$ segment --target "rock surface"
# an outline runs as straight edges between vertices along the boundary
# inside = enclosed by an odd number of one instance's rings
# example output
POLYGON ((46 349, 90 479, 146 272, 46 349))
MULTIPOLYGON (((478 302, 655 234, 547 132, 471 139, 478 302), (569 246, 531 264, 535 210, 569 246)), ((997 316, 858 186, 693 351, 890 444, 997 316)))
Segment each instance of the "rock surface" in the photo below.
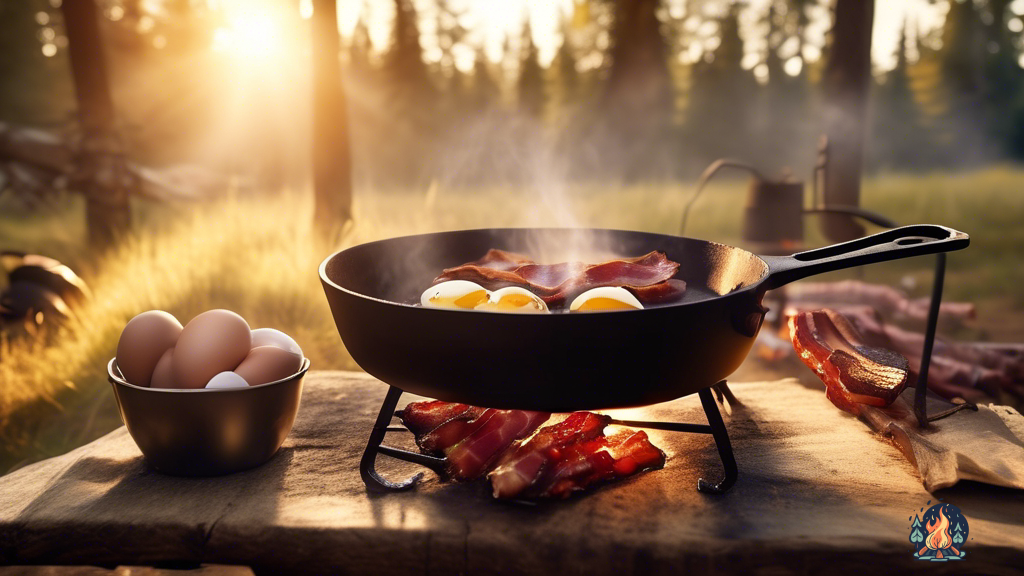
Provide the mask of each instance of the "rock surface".
POLYGON ((121 566, 111 569, 93 566, 54 566, 20 566, 0 567, 0 576, 253 576, 252 570, 243 566, 203 565, 192 569, 167 569, 139 566, 121 566))
MULTIPOLYGON (((246 565, 261 573, 483 574, 504 573, 616 574, 813 573, 823 571, 887 573, 1015 573, 1024 554, 1024 492, 966 482, 932 495, 924 491, 914 469, 894 446, 872 433, 862 422, 833 408, 821 392, 787 381, 731 385, 741 403, 725 416, 740 469, 739 482, 724 496, 707 496, 694 490, 699 476, 717 479, 720 468, 711 436, 649 431, 653 441, 670 455, 665 467, 563 502, 518 505, 492 501, 486 483, 442 484, 430 472, 416 490, 391 494, 368 494, 358 475, 358 462, 386 387, 368 375, 344 372, 319 372, 307 376, 300 414, 286 443, 271 461, 256 469, 223 477, 195 479, 170 477, 149 470, 124 427, 73 452, 0 476, 0 564, 144 565, 171 562, 246 565), (964 561, 940 563, 914 561, 908 536, 912 517, 939 499, 957 505, 971 524, 964 561)), ((695 395, 651 408, 612 412, 619 418, 705 422, 695 395)), ((420 469, 380 456, 378 469, 388 477, 401 480, 420 469)), ((389 444, 412 448, 411 434, 389 433, 389 444)))

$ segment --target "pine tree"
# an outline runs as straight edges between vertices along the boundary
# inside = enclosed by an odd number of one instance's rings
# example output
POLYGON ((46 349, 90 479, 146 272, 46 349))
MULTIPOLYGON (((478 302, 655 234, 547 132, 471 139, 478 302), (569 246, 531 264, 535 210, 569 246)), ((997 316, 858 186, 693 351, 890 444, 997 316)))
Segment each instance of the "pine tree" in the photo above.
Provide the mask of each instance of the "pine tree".
POLYGON ((347 57, 348 68, 352 74, 361 77, 368 74, 371 70, 370 56, 371 44, 368 28, 364 18, 360 17, 356 24, 348 44, 348 59, 347 57))
POLYGON ((42 51, 43 45, 37 37, 43 27, 36 20, 36 13, 45 13, 49 19, 59 19, 61 15, 59 10, 54 11, 45 0, 0 1, 0 121, 12 121, 28 124, 49 124, 67 119, 74 106, 74 96, 66 50, 59 49, 53 57, 46 57, 42 51))
POLYGON ((751 73, 742 69, 743 43, 739 33, 737 5, 732 5, 726 15, 719 20, 719 32, 721 41, 717 49, 708 57, 694 65, 689 114, 686 122, 685 131, 689 139, 700 142, 705 162, 724 156, 748 158, 755 152, 753 145, 755 137, 752 119, 753 102, 759 90, 759 86, 751 73))
POLYGON ((501 100, 501 89, 495 81, 486 56, 482 50, 476 53, 473 72, 469 78, 468 95, 468 103, 474 111, 480 112, 499 107, 501 100))
POLYGON ((963 531, 960 524, 957 523, 952 537, 953 543, 959 546, 964 542, 964 536, 963 531))
POLYGON ((929 162, 926 142, 929 137, 919 118, 920 114, 914 101, 908 73, 909 67, 907 56, 907 32, 908 22, 905 22, 896 52, 896 66, 886 74, 881 83, 874 86, 873 95, 873 115, 872 132, 867 148, 868 162, 874 167, 890 169, 899 168, 922 167, 929 162))
POLYGON ((412 0, 395 0, 395 14, 392 44, 385 60, 385 65, 391 86, 398 98, 405 100, 404 104, 416 103, 417 107, 434 103, 436 95, 427 67, 423 59, 416 11, 412 0))
POLYGON ((562 41, 551 65, 548 70, 548 77, 549 96, 546 100, 545 113, 546 124, 553 126, 565 126, 569 120, 564 116, 570 112, 578 97, 579 81, 579 75, 576 65, 576 60, 570 44, 569 29, 567 22, 563 21, 561 34, 562 41))
POLYGON ((439 94, 433 82, 423 57, 417 16, 413 0, 395 0, 395 14, 391 46, 385 57, 381 76, 386 85, 385 105, 375 111, 383 114, 380 127, 389 144, 377 155, 377 159, 391 166, 389 176, 410 182, 426 176, 422 169, 430 165, 430 156, 437 151, 436 141, 437 133, 442 129, 439 94), (410 163, 407 158, 419 158, 422 162, 410 163))
POLYGON ((631 180, 650 175, 654 169, 672 166, 675 155, 669 147, 675 139, 670 135, 673 105, 672 82, 666 59, 666 45, 658 14, 659 0, 616 0, 610 38, 611 46, 610 55, 611 63, 599 108, 600 117, 619 159, 624 177, 631 180))
POLYGON ((938 93, 930 97, 939 99, 942 104, 938 109, 941 113, 937 120, 936 140, 943 165, 973 165, 992 156, 993 150, 990 142, 985 133, 984 90, 985 36, 979 13, 973 0, 949 0, 950 7, 941 31, 941 47, 932 54, 937 63, 938 84, 933 83, 930 88, 938 93))
MULTIPOLYGON (((760 121, 758 142, 765 148, 757 156, 769 171, 776 171, 797 161, 809 157, 808 151, 814 144, 807 128, 808 111, 810 96, 806 69, 802 67, 799 74, 792 76, 785 71, 785 65, 780 51, 785 36, 786 24, 795 24, 795 38, 801 38, 806 24, 806 18, 801 9, 793 7, 784 14, 777 13, 774 2, 767 13, 768 43, 765 64, 768 70, 768 83, 758 91, 762 96, 762 113, 758 115, 760 121)), ((795 55, 789 58, 802 58, 799 46, 795 55)))
POLYGON ((920 56, 917 62, 908 66, 907 71, 908 83, 923 126, 930 128, 937 126, 939 120, 949 112, 949 106, 942 89, 942 71, 939 51, 934 50, 924 47, 923 41, 927 39, 918 28, 915 35, 920 56))
POLYGON ((519 76, 517 84, 517 105, 520 113, 533 118, 540 117, 543 110, 545 96, 544 73, 539 61, 538 51, 533 40, 529 17, 527 17, 522 34, 522 45, 519 76))
POLYGON ((1009 10, 1010 0, 989 0, 987 6, 992 16, 991 24, 987 26, 986 34, 988 47, 995 49, 995 53, 989 57, 984 70, 985 79, 984 96, 986 103, 986 121, 989 133, 998 141, 1003 152, 1016 159, 1024 159, 1024 75, 1024 71, 1018 63, 1018 51, 1011 33, 1008 29, 1006 18, 1009 10))
POLYGON ((925 536, 922 525, 918 516, 915 515, 914 521, 911 527, 911 532, 909 538, 910 542, 914 544, 919 544, 923 541, 925 536))

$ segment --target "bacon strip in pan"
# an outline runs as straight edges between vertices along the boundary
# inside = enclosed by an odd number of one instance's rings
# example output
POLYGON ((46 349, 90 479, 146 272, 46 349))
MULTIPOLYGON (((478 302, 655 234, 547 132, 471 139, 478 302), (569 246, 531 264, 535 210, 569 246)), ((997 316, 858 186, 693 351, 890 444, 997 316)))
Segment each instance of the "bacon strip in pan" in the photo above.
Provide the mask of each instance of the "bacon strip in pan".
POLYGON ((677 272, 679 264, 668 259, 664 253, 656 251, 635 258, 619 259, 597 264, 587 264, 580 262, 566 262, 554 264, 536 264, 523 255, 492 249, 479 260, 444 270, 433 282, 437 283, 450 280, 470 280, 492 290, 508 286, 521 286, 537 294, 549 305, 557 305, 586 290, 602 286, 622 286, 632 291, 641 302, 650 303, 669 301, 682 296, 686 283, 677 279, 669 281, 677 272))
POLYGON ((818 375, 826 385, 826 397, 842 410, 855 414, 860 414, 859 404, 878 406, 887 406, 895 400, 906 386, 910 372, 908 360, 899 354, 888 349, 865 346, 861 336, 845 317, 831 309, 795 314, 789 321, 790 336, 800 359, 818 375))

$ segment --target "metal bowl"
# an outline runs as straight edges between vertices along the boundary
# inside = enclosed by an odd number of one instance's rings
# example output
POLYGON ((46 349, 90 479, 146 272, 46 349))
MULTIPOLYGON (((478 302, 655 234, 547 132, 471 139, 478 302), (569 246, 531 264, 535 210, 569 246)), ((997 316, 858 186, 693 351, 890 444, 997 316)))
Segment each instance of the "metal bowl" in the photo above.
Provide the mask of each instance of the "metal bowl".
POLYGON ((149 464, 159 472, 182 476, 210 476, 227 474, 253 468, 269 460, 277 451, 290 431, 299 408, 303 379, 310 365, 309 359, 304 359, 299 371, 290 377, 273 382, 244 388, 212 389, 169 389, 141 387, 129 383, 123 378, 114 358, 108 364, 108 379, 111 383, 122 420, 149 464))

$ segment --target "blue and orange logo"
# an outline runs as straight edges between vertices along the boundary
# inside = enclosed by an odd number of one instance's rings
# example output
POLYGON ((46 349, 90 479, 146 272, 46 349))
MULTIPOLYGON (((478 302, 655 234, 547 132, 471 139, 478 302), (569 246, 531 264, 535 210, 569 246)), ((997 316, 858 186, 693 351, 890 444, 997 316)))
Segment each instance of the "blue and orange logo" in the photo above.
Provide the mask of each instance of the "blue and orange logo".
POLYGON ((929 508, 922 517, 914 516, 909 539, 915 547, 914 555, 918 560, 943 561, 964 559, 965 554, 963 547, 969 535, 969 526, 966 518, 956 506, 946 503, 939 503, 929 508))

